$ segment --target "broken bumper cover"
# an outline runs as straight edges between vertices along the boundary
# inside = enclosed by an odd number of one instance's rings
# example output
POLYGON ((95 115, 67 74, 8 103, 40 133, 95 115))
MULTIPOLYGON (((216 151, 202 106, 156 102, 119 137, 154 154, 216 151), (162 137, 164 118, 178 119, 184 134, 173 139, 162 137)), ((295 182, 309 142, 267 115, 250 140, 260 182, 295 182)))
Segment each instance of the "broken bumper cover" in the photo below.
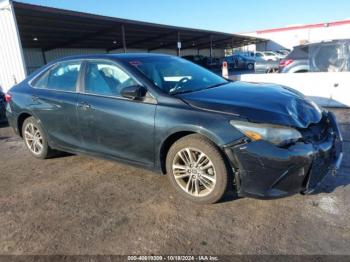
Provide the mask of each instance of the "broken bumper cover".
POLYGON ((330 127, 327 136, 317 143, 299 142, 286 148, 281 148, 263 140, 241 143, 234 145, 229 145, 224 148, 225 152, 231 163, 232 167, 237 169, 235 173, 235 178, 238 194, 241 196, 251 196, 261 198, 274 198, 281 197, 296 193, 311 193, 326 175, 330 173, 335 174, 339 168, 343 157, 342 148, 342 138, 333 113, 328 112, 326 117, 328 118, 330 127))

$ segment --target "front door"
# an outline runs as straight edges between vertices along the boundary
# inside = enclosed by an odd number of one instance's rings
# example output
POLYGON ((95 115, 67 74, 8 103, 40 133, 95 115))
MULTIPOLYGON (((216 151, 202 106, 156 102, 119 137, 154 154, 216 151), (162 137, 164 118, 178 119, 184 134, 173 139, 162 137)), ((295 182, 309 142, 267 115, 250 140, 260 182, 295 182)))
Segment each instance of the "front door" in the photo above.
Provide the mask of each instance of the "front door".
POLYGON ((93 153, 101 154, 126 160, 145 165, 154 166, 154 121, 156 105, 152 103, 147 103, 126 99, 120 96, 120 93, 123 88, 137 84, 137 82, 119 67, 113 63, 106 61, 92 61, 86 63, 84 82, 84 89, 78 97, 78 112, 80 131, 83 141, 82 147, 86 150, 93 153))

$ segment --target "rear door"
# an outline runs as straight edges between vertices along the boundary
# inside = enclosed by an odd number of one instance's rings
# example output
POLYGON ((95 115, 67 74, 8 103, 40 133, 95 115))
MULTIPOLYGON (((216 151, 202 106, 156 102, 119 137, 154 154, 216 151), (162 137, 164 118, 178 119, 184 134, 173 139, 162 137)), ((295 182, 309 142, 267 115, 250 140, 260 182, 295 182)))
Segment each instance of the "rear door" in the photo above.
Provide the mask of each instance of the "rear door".
POLYGON ((41 122, 51 141, 52 142, 64 148, 77 148, 81 143, 79 131, 77 124, 77 114, 76 110, 77 98, 77 88, 82 61, 68 61, 66 62, 62 62, 55 65, 35 79, 31 84, 33 88, 33 92, 31 96, 31 103, 30 107, 33 113, 41 122))
POLYGON ((154 121, 156 104, 151 102, 149 103, 131 100, 121 97, 120 93, 123 88, 140 84, 119 66, 111 62, 102 60, 91 60, 85 64, 83 84, 83 88, 78 97, 78 114, 80 131, 83 141, 82 147, 89 152, 127 160, 145 165, 154 166, 154 121))

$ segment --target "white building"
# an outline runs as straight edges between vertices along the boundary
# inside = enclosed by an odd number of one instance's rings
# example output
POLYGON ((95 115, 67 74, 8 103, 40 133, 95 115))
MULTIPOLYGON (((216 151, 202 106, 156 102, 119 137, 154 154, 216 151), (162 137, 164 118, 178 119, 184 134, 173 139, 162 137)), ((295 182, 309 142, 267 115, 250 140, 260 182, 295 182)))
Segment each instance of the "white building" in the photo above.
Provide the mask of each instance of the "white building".
POLYGON ((248 51, 265 51, 269 50, 273 51, 281 49, 291 49, 295 46, 311 42, 318 42, 327 40, 340 39, 350 39, 350 19, 340 21, 330 22, 314 24, 289 26, 281 28, 277 28, 264 30, 259 30, 254 32, 242 33, 242 35, 251 36, 267 39, 270 41, 260 43, 256 45, 247 46, 246 49, 248 51))

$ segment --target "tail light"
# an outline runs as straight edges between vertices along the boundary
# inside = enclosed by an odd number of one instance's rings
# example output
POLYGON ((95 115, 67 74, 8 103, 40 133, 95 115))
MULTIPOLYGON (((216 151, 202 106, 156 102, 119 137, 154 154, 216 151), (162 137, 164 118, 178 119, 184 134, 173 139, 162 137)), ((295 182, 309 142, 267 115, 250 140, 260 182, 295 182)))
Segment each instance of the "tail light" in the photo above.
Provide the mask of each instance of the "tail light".
POLYGON ((10 102, 12 97, 11 96, 10 94, 5 94, 5 100, 8 104, 10 102))
POLYGON ((288 60, 282 59, 279 64, 279 66, 284 67, 292 63, 294 61, 291 59, 286 59, 288 60))

